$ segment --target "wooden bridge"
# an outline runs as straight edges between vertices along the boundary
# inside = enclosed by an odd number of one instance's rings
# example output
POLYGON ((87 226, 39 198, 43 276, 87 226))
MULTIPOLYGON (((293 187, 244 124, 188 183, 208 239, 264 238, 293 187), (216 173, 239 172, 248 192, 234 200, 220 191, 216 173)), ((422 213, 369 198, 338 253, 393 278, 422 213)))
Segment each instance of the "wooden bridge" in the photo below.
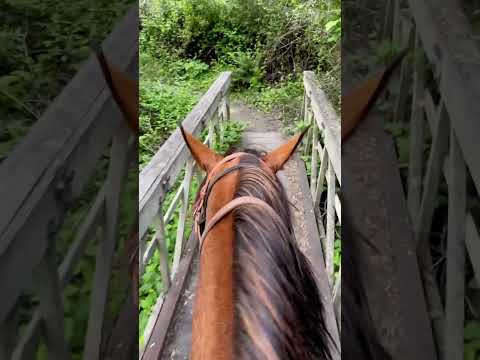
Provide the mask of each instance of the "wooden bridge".
MULTIPOLYGON (((119 108, 108 88, 97 60, 92 56, 64 89, 22 142, 0 166, 0 197, 2 204, 0 214, 0 359, 35 359, 41 343, 48 349, 48 359, 69 359, 73 356, 65 335, 66 324, 63 297, 89 245, 97 241, 93 282, 88 307, 88 321, 83 350, 83 359, 128 358, 128 352, 133 350, 125 344, 120 357, 111 343, 117 341, 110 334, 116 334, 116 325, 108 322, 108 286, 112 271, 115 250, 119 241, 119 201, 126 173, 131 164, 136 172, 137 158, 135 142, 119 108), (97 193, 90 202, 86 213, 77 223, 78 227, 72 230, 75 235, 58 264, 58 244, 61 230, 66 228, 64 222, 70 211, 76 207, 75 199, 86 193, 92 193, 91 181, 97 177, 102 185, 93 188, 97 193), (39 302, 25 322, 26 312, 21 305, 32 294, 39 302), (106 176, 98 177, 100 169, 105 167, 105 159, 108 163, 106 176)), ((138 73, 138 8, 134 5, 102 45, 105 53, 122 70, 134 76, 138 73)), ((121 310, 123 315, 131 315, 132 297, 126 294, 126 302, 121 310)), ((136 327, 136 312, 133 323, 136 327)))
MULTIPOLYGON (((397 158, 391 136, 384 131, 382 114, 373 114, 350 139, 340 154, 339 120, 311 72, 304 73, 304 117, 312 126, 302 151, 311 166, 309 176, 298 152, 279 175, 291 202, 295 233, 302 249, 314 264, 318 282, 327 303, 328 325, 338 343, 340 331, 340 278, 333 277, 333 249, 336 227, 340 225, 341 207, 337 194, 342 188, 343 207, 351 212, 356 229, 376 243, 379 254, 359 243, 358 260, 365 270, 361 275, 367 281, 367 292, 373 319, 385 345, 395 359, 457 359, 463 357, 463 335, 466 295, 470 308, 480 312, 480 239, 477 227, 478 218, 467 205, 468 197, 478 199, 480 187, 480 164, 477 157, 480 128, 480 55, 471 26, 459 1, 408 1, 410 8, 403 8, 401 0, 388 0, 383 35, 400 46, 410 44, 416 55, 404 64, 397 82, 400 91, 393 111, 395 120, 409 123, 410 138, 408 173, 405 193, 402 187, 397 158), (429 242, 437 194, 443 177, 448 185, 448 229, 446 234, 446 289, 438 288, 429 242), (472 264, 473 280, 467 285, 464 280, 467 261, 472 264)), ((118 241, 119 198, 125 173, 132 162, 137 166, 133 142, 95 61, 91 59, 77 74, 20 145, 0 166, 0 198, 3 204, 0 215, 0 359, 33 359, 43 341, 52 359, 71 359, 64 331, 63 294, 87 248, 101 228, 95 264, 95 273, 84 345, 84 359, 129 358, 125 348, 113 346, 115 330, 122 327, 122 316, 118 327, 106 323, 106 290, 112 266, 112 255, 118 241), (85 192, 105 152, 109 152, 107 174, 60 264, 55 261, 58 233, 75 199, 85 192), (25 324, 20 324, 21 299, 34 293, 39 302, 25 324)), ((176 130, 140 174, 139 194, 140 274, 155 252, 159 251, 164 290, 158 299, 144 334, 145 344, 139 353, 141 359, 188 358, 192 299, 198 266, 197 241, 193 235, 187 237, 190 209, 189 198, 192 180, 203 176, 194 164, 180 134, 176 130), (165 227, 171 220, 179 205, 180 209, 173 264, 168 261, 165 227), (168 194, 173 194, 171 203, 165 204, 168 194)), ((186 129, 198 136, 204 129, 208 133, 205 141, 212 145, 218 135, 222 140, 223 123, 231 118, 250 122, 242 140, 244 146, 268 150, 284 140, 277 120, 229 102, 230 73, 222 73, 183 122, 186 129)), ((108 58, 119 59, 118 67, 133 74, 138 74, 138 36, 138 11, 135 5, 102 46, 108 58)), ((122 315, 128 316, 132 306, 126 301, 122 315)))
MULTIPOLYGON (((204 176, 197 168, 178 129, 170 137, 140 174, 140 201, 141 267, 142 271, 156 249, 160 251, 162 277, 167 285, 166 291, 159 297, 144 334, 145 345, 140 354, 140 359, 189 359, 191 337, 192 305, 199 264, 196 236, 192 233, 188 239, 184 239, 184 230, 190 207, 188 195, 193 175, 204 176), (181 207, 173 263, 170 270, 166 248, 165 224, 170 221, 178 201, 181 207), (167 193, 178 180, 182 168, 185 168, 183 179, 165 214, 162 205, 167 193), (153 236, 148 236, 151 225, 156 230, 153 236)), ((295 234, 301 248, 314 265, 315 273, 327 308, 327 325, 338 345, 340 344, 338 326, 340 311, 340 277, 334 280, 333 263, 335 228, 340 218, 340 205, 336 192, 340 179, 340 121, 324 94, 318 86, 312 72, 304 72, 305 96, 304 112, 306 121, 312 125, 304 152, 311 157, 311 176, 308 180, 304 163, 296 153, 278 175, 290 200, 295 234), (325 182, 327 186, 326 213, 320 213, 320 202, 325 182)), ((205 142, 213 145, 216 131, 222 133, 222 124, 230 119, 248 122, 248 127, 242 137, 242 147, 268 151, 285 141, 279 121, 240 105, 230 106, 229 100, 230 72, 222 73, 183 122, 186 130, 199 136, 203 129, 209 129, 205 142)))
MULTIPOLYGON (((468 311, 479 314, 480 304, 478 294, 480 274, 480 239, 477 226, 479 219, 467 205, 467 196, 471 201, 478 198, 480 187, 480 163, 478 157, 478 135, 480 131, 480 82, 480 53, 473 27, 467 15, 478 9, 478 2, 448 0, 440 2, 434 0, 418 1, 389 0, 385 4, 385 16, 381 38, 390 42, 399 49, 409 46, 413 53, 402 65, 401 72, 392 86, 395 96, 392 112, 395 124, 405 124, 409 134, 409 150, 408 169, 404 188, 402 185, 396 151, 390 135, 383 130, 385 113, 378 111, 359 127, 357 132, 342 149, 343 205, 351 214, 356 228, 378 247, 379 254, 373 254, 370 247, 360 243, 358 257, 364 271, 361 276, 368 281, 367 292, 374 320, 382 337, 382 342, 396 359, 461 359, 464 355, 464 333, 466 305, 468 300, 468 311), (448 187, 448 222, 442 241, 446 244, 444 254, 432 262, 432 226, 437 197, 443 179, 448 187), (444 286, 438 287, 439 265, 446 260, 444 286), (473 272, 473 279, 469 284, 465 284, 466 266, 469 258, 473 272)), ((375 49, 364 49, 368 55, 375 49)), ((347 71, 343 78, 351 78, 347 71)))

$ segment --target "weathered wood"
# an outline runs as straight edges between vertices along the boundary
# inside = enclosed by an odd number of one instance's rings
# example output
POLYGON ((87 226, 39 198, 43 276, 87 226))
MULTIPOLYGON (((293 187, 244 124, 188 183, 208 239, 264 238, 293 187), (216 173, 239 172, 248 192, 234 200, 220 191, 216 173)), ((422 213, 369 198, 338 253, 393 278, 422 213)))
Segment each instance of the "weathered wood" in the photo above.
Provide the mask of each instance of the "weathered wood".
POLYGON ((106 189, 105 200, 105 219, 104 238, 97 250, 96 265, 92 293, 90 299, 90 308, 86 338, 83 358, 86 360, 95 360, 99 359, 103 325, 109 285, 113 257, 118 238, 118 226, 119 204, 122 187, 127 170, 127 162, 128 156, 127 147, 128 139, 131 133, 125 124, 122 125, 113 140, 111 152, 111 159, 106 182, 108 185, 106 189))
POLYGON ((340 266, 338 277, 338 279, 336 280, 333 292, 333 302, 339 333, 341 332, 341 302, 342 304, 341 297, 341 268, 340 266))
POLYGON ((45 340, 49 356, 55 359, 64 360, 71 359, 64 335, 64 319, 62 295, 58 277, 58 273, 56 265, 56 253, 54 243, 54 238, 52 238, 45 255, 34 273, 33 284, 40 301, 39 307, 45 331, 45 340))
POLYGON ((317 208, 319 207, 322 192, 326 173, 329 161, 327 149, 323 148, 320 155, 321 160, 320 167, 317 180, 316 182, 316 186, 315 195, 313 196, 314 202, 314 207, 317 208))
POLYGON ((18 330, 18 317, 16 312, 12 311, 10 315, 4 323, 0 324, 0 359, 10 359, 15 346, 16 338, 18 330))
MULTIPOLYGON (((398 86, 398 96, 396 96, 396 101, 394 107, 394 122, 404 122, 407 109, 407 100, 408 100, 411 81, 411 64, 407 61, 403 61, 401 65, 400 74, 400 80, 398 86)), ((411 24, 408 24, 409 28, 408 32, 407 45, 411 48, 414 43, 415 37, 415 30, 411 24)), ((402 49, 404 46, 402 43, 402 49)), ((393 74, 394 77, 397 74, 393 74)))
POLYGON ((418 214, 420 210, 421 192, 423 173, 423 163, 424 131, 425 126, 424 121, 424 117, 422 103, 424 94, 426 65, 425 58, 418 35, 415 42, 414 61, 414 67, 411 116, 410 121, 410 142, 408 184, 408 207, 411 218, 414 219, 418 214))
POLYGON ((162 216, 160 212, 158 218, 157 231, 154 236, 154 240, 157 244, 158 249, 160 258, 160 268, 162 276, 162 283, 166 293, 170 286, 170 278, 169 263, 168 248, 166 242, 166 236, 164 224, 162 216))
POLYGON ((422 40, 422 44, 429 61, 441 74, 438 82, 438 86, 452 123, 469 170, 478 190, 480 189, 480 160, 477 155, 478 151, 478 135, 480 131, 480 123, 476 119, 480 119, 480 84, 477 80, 480 76, 480 51, 471 32, 469 21, 465 15, 460 2, 455 0, 447 0, 440 3, 434 0, 421 1, 409 0, 412 15, 414 16, 418 32, 422 40))
POLYGON ((138 356, 138 310, 133 301, 132 296, 127 296, 118 317, 107 345, 106 353, 102 359, 107 360, 132 360, 138 356))
POLYGON ((333 288, 334 262, 334 253, 335 231, 335 204, 336 184, 336 180, 334 170, 331 162, 329 162, 327 172, 327 204, 326 237, 324 245, 325 263, 326 270, 329 277, 329 282, 331 287, 333 288))
POLYGON ((442 103, 439 108, 438 120, 433 133, 433 140, 425 177, 424 188, 418 221, 414 223, 415 239, 417 246, 418 257, 426 296, 430 310, 430 314, 437 346, 438 353, 443 354, 444 341, 443 337, 444 333, 444 311, 439 292, 433 272, 433 266, 428 239, 433 217, 435 199, 438 189, 443 164, 448 148, 448 136, 449 124, 448 117, 445 106, 442 103))
POLYGON ((304 84, 305 90, 311 101, 311 108, 313 112, 315 120, 319 128, 323 131, 325 146, 326 147, 337 178, 341 185, 341 160, 340 143, 341 139, 340 122, 339 118, 325 94, 320 88, 316 82, 314 73, 310 71, 304 71, 304 84))
MULTIPOLYGON (((70 279, 77 264, 84 252, 89 241, 93 239, 100 223, 102 223, 104 214, 105 183, 97 196, 95 201, 84 220, 77 231, 77 233, 59 269, 60 285, 62 289, 66 286, 70 279)), ((36 309, 31 319, 17 344, 12 359, 32 359, 40 333, 41 318, 39 309, 36 309)))
POLYGON ((474 220, 471 214, 468 214, 466 218, 466 227, 465 231, 466 245, 473 269, 474 270, 475 278, 480 282, 480 237, 474 220))
POLYGON ((342 205, 349 209, 352 225, 357 235, 353 239, 358 250, 357 259, 362 270, 359 275, 364 283, 368 302, 376 330, 382 334, 382 342, 394 359, 437 359, 426 302, 423 296, 423 290, 411 227, 399 173, 392 139, 383 129, 384 119, 374 113, 359 125, 355 132, 342 147, 342 171, 344 175, 342 190, 342 205))
POLYGON ((42 320, 40 313, 40 311, 36 311, 33 316, 32 319, 24 331, 24 333, 20 340, 17 344, 11 358, 13 360, 29 360, 35 358, 36 354, 37 346, 40 335, 40 324, 42 320))
POLYGON ((319 130, 317 126, 314 125, 312 131, 312 141, 311 162, 311 177, 310 186, 312 197, 314 197, 317 189, 317 164, 318 152, 316 148, 316 146, 318 142, 318 134, 319 130))
MULTIPOLYGON (((165 142, 159 150, 141 172, 139 180, 139 213, 140 219, 139 230, 140 238, 144 235, 166 194, 170 189, 190 154, 183 139, 179 129, 177 129, 165 142)), ((195 135, 199 135, 200 131, 206 126, 206 122, 215 114, 222 99, 227 94, 231 80, 231 72, 224 72, 217 79, 185 119, 182 123, 185 130, 195 135)))
MULTIPOLYGON (((91 145, 95 142, 105 142, 98 139, 107 137, 104 132, 100 132, 100 137, 96 139, 85 137, 86 133, 101 115, 118 113, 117 105, 112 100, 95 57, 91 57, 60 94, 38 122, 33 127, 25 139, 0 166, 0 198, 10 205, 1 209, 0 218, 0 232, 1 236, 0 255, 12 240, 14 235, 22 225, 18 219, 20 214, 26 219, 28 214, 34 209, 59 168, 65 162, 60 160, 82 142, 91 145)), ((132 29, 134 23, 138 23, 138 10, 134 7, 104 43, 104 51, 108 57, 119 59, 118 68, 134 73, 136 69, 134 63, 138 40, 136 34, 132 29)), ((106 116, 103 122, 111 129, 117 127, 123 119, 119 116, 106 116)), ((85 146, 82 153, 82 160, 93 154, 85 146)), ((74 187, 78 186, 75 182, 74 187)))
MULTIPOLYGON (((21 292, 27 287, 32 276, 33 269, 40 261, 47 247, 49 226, 53 229, 61 224, 70 200, 79 194, 95 169, 97 161, 111 138, 112 129, 116 128, 123 122, 122 117, 107 88, 98 65, 92 57, 58 97, 39 122, 35 124, 25 139, 0 166, 0 197, 10 205, 0 209, 0 293, 2 293, 0 311, 0 322, 2 322, 21 292), (62 180, 65 184, 63 193, 59 191, 62 180), (17 271, 20 263, 23 271, 17 271), (15 278, 10 275, 16 273, 15 278)), ((132 29, 138 22, 137 11, 135 6, 103 45, 107 56, 120 59, 119 67, 134 73, 137 66, 136 57, 138 39, 132 29)))
MULTIPOLYGON (((185 224, 187 216, 187 212, 189 208, 189 192, 192 178, 193 174, 193 168, 195 163, 193 159, 191 161, 187 162, 184 180, 182 185, 183 189, 183 193, 182 206, 180 210, 175 246, 173 262, 172 267, 172 274, 175 274, 177 268, 179 263, 183 246, 183 241, 185 229, 185 224)), ((210 131, 211 131, 212 139, 214 138, 213 126, 210 131)), ((211 145, 213 148, 213 139, 211 145)), ((212 120, 210 123, 213 124, 212 120)))
POLYGON ((304 155, 308 155, 309 151, 310 151, 312 134, 313 129, 312 126, 313 124, 310 107, 310 100, 307 93, 305 89, 304 88, 303 107, 302 105, 303 120, 305 125, 309 127, 307 131, 305 144, 304 147, 304 155))
POLYGON ((392 18, 393 22, 392 27, 392 39, 393 43, 399 43, 401 39, 400 40, 401 31, 400 26, 401 28, 400 15, 401 15, 400 8, 400 1, 398 0, 393 0, 392 5, 392 18))
POLYGON ((337 215, 337 220, 341 226, 341 205, 340 200, 338 196, 339 195, 335 195, 335 211, 337 215))
POLYGON ((449 121, 445 106, 441 105, 439 109, 438 121, 435 125, 433 136, 433 140, 430 155, 428 161, 424 183, 424 188, 418 220, 414 225, 417 245, 420 246, 426 242, 431 226, 434 208, 435 198, 438 189, 442 168, 448 149, 448 137, 449 121))
POLYGON ((198 242, 193 231, 188 240, 184 256, 180 261, 178 269, 171 288, 165 299, 162 307, 162 311, 158 313, 153 330, 150 337, 145 339, 145 344, 144 352, 140 354, 140 360, 158 360, 164 345, 169 327, 171 322, 176 308, 178 304, 178 300, 183 290, 187 273, 193 258, 196 255, 198 242))
POLYGON ((448 201, 448 232, 446 261, 447 265, 446 286, 445 323, 445 348, 444 359, 462 359, 464 352, 464 340, 463 336, 464 324, 465 272, 465 228, 466 206, 467 195, 466 192, 466 168, 460 148, 453 129, 452 128, 450 135, 449 178, 448 201))
POLYGON ((165 224, 168 224, 172 218, 172 217, 174 213, 177 208, 178 203, 183 193, 183 186, 179 186, 175 195, 168 208, 166 212, 163 220, 165 224))
POLYGON ((385 8, 385 14, 383 28, 382 35, 382 39, 385 40, 390 39, 392 35, 394 14, 394 2, 396 2, 396 0, 387 0, 387 4, 385 8))

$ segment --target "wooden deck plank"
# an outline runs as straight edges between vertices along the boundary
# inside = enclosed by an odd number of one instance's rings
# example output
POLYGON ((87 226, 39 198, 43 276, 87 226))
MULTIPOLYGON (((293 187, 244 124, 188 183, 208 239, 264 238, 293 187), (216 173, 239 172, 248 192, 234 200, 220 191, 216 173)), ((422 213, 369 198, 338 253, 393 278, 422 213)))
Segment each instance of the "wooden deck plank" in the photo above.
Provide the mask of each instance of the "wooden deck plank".
POLYGON ((435 348, 420 276, 411 226, 396 161, 396 157, 391 137, 383 131, 383 121, 379 116, 373 115, 361 123, 348 142, 342 146, 342 170, 344 180, 342 189, 344 209, 348 209, 356 231, 375 245, 380 254, 375 254, 371 247, 357 236, 354 240, 359 252, 357 258, 362 271, 360 275, 364 281, 369 304, 377 331, 382 337, 382 342, 395 359, 436 359, 435 348))

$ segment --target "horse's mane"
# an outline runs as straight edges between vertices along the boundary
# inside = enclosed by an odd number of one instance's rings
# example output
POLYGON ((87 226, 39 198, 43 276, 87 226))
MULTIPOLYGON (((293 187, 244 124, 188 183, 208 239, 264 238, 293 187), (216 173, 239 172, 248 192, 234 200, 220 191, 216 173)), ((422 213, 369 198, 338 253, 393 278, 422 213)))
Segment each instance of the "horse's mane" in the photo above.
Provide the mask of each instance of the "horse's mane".
POLYGON ((234 358, 245 359, 331 359, 330 350, 333 344, 326 326, 323 303, 309 261, 300 250, 294 238, 287 197, 283 188, 277 178, 261 168, 258 157, 246 157, 241 160, 242 164, 253 164, 239 169, 239 180, 235 196, 254 196, 263 200, 277 212, 279 218, 269 216, 261 207, 251 206, 234 209, 234 232, 235 236, 233 273, 234 279, 234 358))

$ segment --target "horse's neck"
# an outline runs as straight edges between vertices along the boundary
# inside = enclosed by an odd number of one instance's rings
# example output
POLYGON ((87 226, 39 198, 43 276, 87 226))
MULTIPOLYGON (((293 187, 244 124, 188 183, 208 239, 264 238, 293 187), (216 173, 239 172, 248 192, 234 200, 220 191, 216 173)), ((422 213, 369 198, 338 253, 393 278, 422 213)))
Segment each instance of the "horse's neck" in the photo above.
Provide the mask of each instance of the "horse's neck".
MULTIPOLYGON (((200 268, 194 308, 192 331, 192 359, 209 359, 228 360, 233 358, 233 245, 234 240, 233 225, 233 215, 229 214, 212 229, 205 240, 200 257, 200 268)), ((233 199, 237 177, 237 173, 232 173, 221 179, 216 185, 223 190, 212 192, 209 199, 209 207, 207 213, 207 221, 223 206, 233 199)))

